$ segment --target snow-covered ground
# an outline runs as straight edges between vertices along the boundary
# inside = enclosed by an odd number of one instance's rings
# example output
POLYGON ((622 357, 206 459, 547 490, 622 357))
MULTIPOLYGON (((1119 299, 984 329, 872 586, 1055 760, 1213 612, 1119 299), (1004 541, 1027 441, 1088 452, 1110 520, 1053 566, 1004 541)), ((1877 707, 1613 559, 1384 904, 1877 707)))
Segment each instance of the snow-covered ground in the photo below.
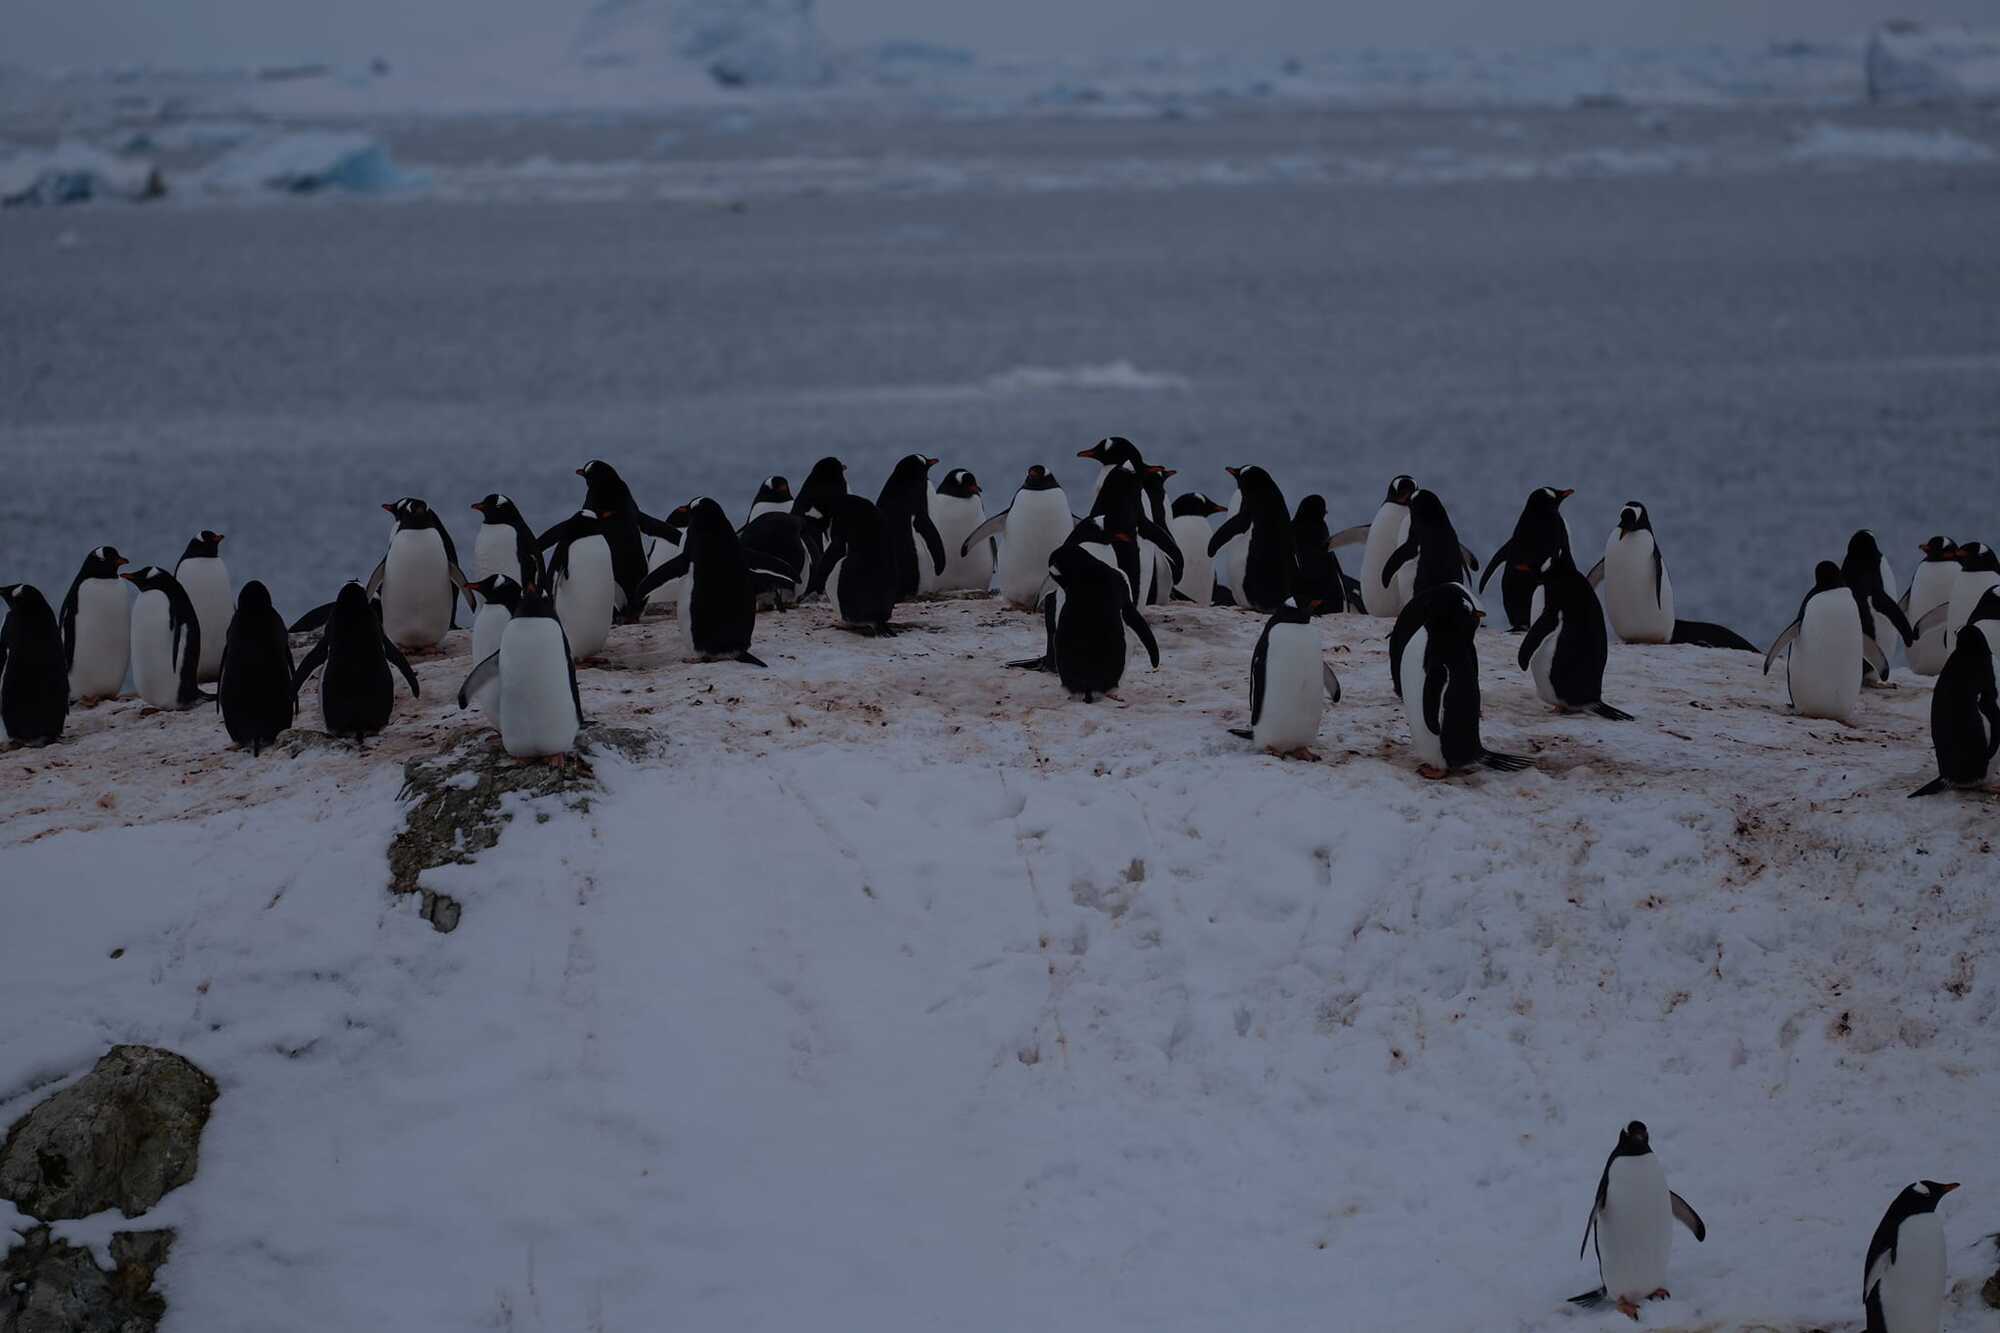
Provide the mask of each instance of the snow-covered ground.
POLYGON ((444 702, 469 664, 456 634, 370 753, 235 754, 210 713, 147 714, 131 700, 76 715, 64 745, 10 754, 0 797, 0 1122, 120 1040, 179 1049, 222 1083, 198 1178, 162 1206, 183 1234, 163 1277, 170 1329, 1129 1328, 1585 1329, 1623 1321, 1564 1307, 1596 1277, 1574 1248, 1618 1125, 1645 1118, 1675 1187, 1705 1215, 1707 1244, 1679 1236, 1659 1328, 1857 1329, 1860 1256, 1888 1198, 1918 1176, 1965 1181, 1948 1208, 1953 1330, 1980 1328, 1997 1202, 1993 797, 1903 798, 1931 774, 1924 684, 1868 694, 1854 727, 1794 719, 1751 655, 1614 646, 1606 693, 1638 722, 1551 716, 1508 660, 1518 639, 1482 634, 1488 742, 1536 757, 1535 772, 1427 783, 1413 772, 1377 621, 1323 621, 1347 697, 1325 719, 1319 765, 1273 760, 1236 741, 1257 617, 1213 607, 1156 610, 1162 669, 1128 676, 1121 704, 1071 704, 1051 679, 998 665, 1039 647, 1036 623, 989 600, 906 607, 911 632, 887 642, 845 636, 816 608, 759 620, 764 670, 656 662, 674 631, 657 621, 613 635, 610 667, 582 672, 586 711, 664 739, 654 758, 600 756, 590 809, 522 805, 494 851, 423 879, 465 905, 457 932, 440 936, 385 889, 402 763, 477 729, 444 702))

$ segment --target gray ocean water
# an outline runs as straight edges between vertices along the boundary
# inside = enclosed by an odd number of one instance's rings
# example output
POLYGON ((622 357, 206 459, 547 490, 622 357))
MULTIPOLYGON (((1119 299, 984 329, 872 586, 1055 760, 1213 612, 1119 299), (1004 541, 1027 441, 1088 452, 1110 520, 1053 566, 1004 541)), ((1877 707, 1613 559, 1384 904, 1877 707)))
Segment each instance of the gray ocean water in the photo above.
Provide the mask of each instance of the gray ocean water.
MULTIPOLYGON (((1932 532, 2000 541, 2000 170, 1884 162, 1850 170, 1641 174, 1387 187, 1301 182, 1070 187, 759 194, 733 204, 660 198, 299 200, 243 205, 14 210, 0 216, 0 580, 34 582, 58 599, 87 548, 111 541, 136 560, 170 564, 196 529, 223 530, 236 579, 260 576, 291 615, 371 569, 387 538, 382 501, 424 495, 471 541, 473 498, 509 491, 539 527, 571 512, 584 460, 611 459, 656 513, 701 493, 746 508, 758 478, 838 454, 870 494, 897 456, 919 450, 972 469, 1001 497, 1038 461, 1085 485, 1078 449, 1118 432, 1181 472, 1169 486, 1228 493, 1225 464, 1262 463, 1297 497, 1325 493, 1337 525, 1370 516, 1390 475, 1407 470, 1442 495, 1479 555, 1506 536, 1528 489, 1574 486, 1567 511, 1587 565, 1625 498, 1649 503, 1687 616, 1722 621, 1766 642, 1795 608, 1818 558, 1839 556, 1852 529, 1873 526, 1906 579, 1915 544, 1932 532)), ((1160 161, 1187 141, 1152 123, 924 126, 929 157, 1006 151, 1022 161, 1160 161)), ((1480 118, 1303 111, 1203 125, 1200 152, 1267 160, 1302 142, 1486 135, 1480 118)), ((738 156, 888 152, 909 142, 908 127, 855 125, 801 145, 775 130, 731 140, 738 156)), ((404 159, 478 158, 496 131, 431 124, 386 131, 404 159)), ((1743 112, 1704 131, 1725 138, 1785 112, 1743 112)), ((529 124, 507 129, 516 154, 539 142, 529 124)))

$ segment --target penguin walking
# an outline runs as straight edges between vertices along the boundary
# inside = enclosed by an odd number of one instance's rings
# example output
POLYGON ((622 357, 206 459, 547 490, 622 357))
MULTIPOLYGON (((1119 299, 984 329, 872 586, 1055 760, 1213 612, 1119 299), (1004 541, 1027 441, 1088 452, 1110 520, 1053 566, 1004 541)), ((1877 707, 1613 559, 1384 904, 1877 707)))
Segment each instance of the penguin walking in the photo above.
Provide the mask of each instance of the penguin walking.
MULTIPOLYGON (((627 591, 618 579, 609 525, 600 514, 584 509, 541 535, 540 543, 548 548, 547 569, 553 602, 575 656, 588 662, 602 655, 611 628, 627 603, 627 591)), ((657 570, 643 576, 631 595, 646 597, 640 590, 657 570)))
POLYGON ((927 578, 932 580, 945 569, 946 557, 941 537, 930 516, 928 472, 939 460, 915 453, 898 460, 875 503, 890 538, 890 548, 897 575, 897 599, 905 601, 922 593, 927 578))
POLYGON ((322 667, 321 712, 324 729, 330 737, 351 737, 359 747, 368 735, 379 733, 386 725, 393 709, 394 696, 391 666, 401 673, 413 697, 421 697, 417 679, 397 645, 388 637, 363 585, 351 581, 342 587, 326 618, 321 638, 294 671, 292 684, 294 695, 322 667))
POLYGON ((1921 1180, 1906 1186, 1891 1203, 1872 1236, 1864 1264, 1863 1301, 1867 1333, 1939 1333, 1946 1290, 1946 1248, 1943 1227, 1936 1211, 1944 1196, 1959 1188, 1958 1183, 1921 1180))
POLYGON ((468 586, 449 533, 425 501, 411 496, 381 506, 397 521, 388 551, 371 575, 365 590, 370 597, 380 597, 383 630, 398 647, 423 652, 436 647, 455 622, 457 596, 468 586))
POLYGON ((897 550, 908 544, 903 533, 892 531, 875 505, 862 497, 848 495, 829 502, 828 544, 814 573, 807 595, 823 592, 833 601, 837 626, 864 634, 888 636, 898 632, 890 623, 902 586, 897 550))
POLYGON ((222 656, 226 646, 227 628, 234 614, 235 594, 227 568, 220 551, 224 535, 204 529, 190 540, 172 574, 187 593, 202 631, 202 654, 196 677, 200 683, 214 682, 219 676, 222 656))
POLYGON ((774 475, 765 478, 760 484, 745 521, 747 525, 767 513, 792 513, 794 498, 788 479, 781 475, 774 475))
POLYGON ((217 706, 230 740, 257 756, 291 725, 295 716, 296 698, 292 683, 295 666, 285 622, 274 609, 267 587, 257 579, 245 583, 223 634, 225 646, 218 673, 217 706))
POLYGON ((113 546, 95 547, 86 557, 62 602, 59 618, 61 638, 71 694, 87 708, 102 699, 115 698, 123 687, 129 669, 131 621, 130 592, 118 571, 129 562, 113 546))
POLYGON ((1323 658, 1321 632, 1311 612, 1286 605, 1272 614, 1260 635, 1251 660, 1251 728, 1231 730, 1233 735, 1250 740, 1266 753, 1315 762, 1318 757, 1313 751, 1326 704, 1339 702, 1342 690, 1337 676, 1323 658))
POLYGON ((1213 604, 1216 584, 1214 560, 1208 553, 1208 543, 1213 534, 1212 516, 1228 512, 1226 508, 1201 492, 1189 492, 1176 497, 1172 503, 1168 529, 1183 553, 1184 560, 1182 577, 1175 584, 1174 593, 1203 606, 1213 604))
POLYGON ((1421 776, 1435 780, 1476 765, 1510 773, 1532 767, 1530 759, 1486 750, 1479 733, 1480 697, 1474 633, 1485 613, 1477 608, 1469 588, 1450 583, 1421 592, 1401 613, 1412 621, 1408 638, 1399 644, 1392 640, 1392 674, 1404 707, 1421 776))
POLYGON ((1039 606, 1053 552, 1064 542, 1075 523, 1067 498, 1053 474, 1041 465, 1031 466, 1008 507, 986 519, 959 544, 959 555, 964 558, 979 543, 999 539, 995 570, 998 593, 1009 606, 1032 611, 1039 606))
POLYGON ((1863 634, 1859 610, 1837 564, 1822 560, 1815 569, 1815 584, 1802 603, 1798 616, 1775 640, 1764 661, 1765 675, 1781 651, 1787 653, 1787 681, 1792 704, 1799 715, 1848 722, 1858 699, 1864 661, 1874 663, 1879 673, 1886 676, 1886 661, 1874 640, 1863 634))
POLYGON ((1525 635, 1518 654, 1520 669, 1531 672, 1540 699, 1562 710, 1588 710, 1608 720, 1629 721, 1633 716, 1602 701, 1602 678, 1608 661, 1608 637, 1604 615, 1596 594, 1564 546, 1546 557, 1539 578, 1543 609, 1525 635))
MULTIPOLYGON (((522 585, 506 573, 492 573, 471 585, 482 600, 473 624, 471 660, 477 665, 498 651, 507 625, 511 620, 525 590, 522 585)), ((473 695, 472 702, 491 717, 498 692, 490 687, 473 695)))
POLYGON ((1563 501, 1573 494, 1573 489, 1541 487, 1530 493, 1511 536, 1492 555, 1479 581, 1478 590, 1483 594, 1495 570, 1502 570, 1502 600, 1510 631, 1525 632, 1535 617, 1533 595, 1542 582, 1542 572, 1549 559, 1560 553, 1573 564, 1568 528, 1559 509, 1563 501))
MULTIPOLYGON (((1931 795, 1953 788, 1979 787, 1992 775, 1994 757, 2000 753, 2000 686, 1997 682, 1991 641, 1984 631, 1961 634, 1942 670, 1938 673, 1931 701, 1931 729, 1939 776, 1913 793, 1912 797, 1931 795)), ((1970 624, 1983 625, 1989 615, 2000 621, 2000 590, 1989 590, 1970 624)))
POLYGON ((1587 576, 1594 587, 1602 584, 1608 620, 1622 642, 1644 644, 1672 644, 1757 651, 1743 636, 1717 624, 1677 619, 1672 583, 1645 504, 1629 500, 1621 509, 1618 523, 1607 539, 1605 555, 1587 576))
MULTIPOLYGON (((1112 699, 1123 677, 1127 654, 1124 632, 1128 626, 1144 645, 1155 670, 1160 662, 1157 642, 1131 594, 1130 582, 1122 573, 1078 544, 1061 547, 1052 555, 1049 575, 1054 585, 1046 604, 1054 672, 1071 695, 1091 704, 1101 695, 1112 699)), ((1042 658, 1012 664, 1045 669, 1042 658)))
POLYGON ((1935 534, 1919 547, 1923 557, 1901 599, 1901 607, 1915 637, 1906 650, 1910 669, 1918 675, 1937 676, 1949 655, 1947 625, 1935 624, 1926 632, 1919 632, 1916 627, 1939 606, 1948 607, 1953 586, 1959 573, 1957 545, 1948 537, 1935 534))
POLYGON ((69 705, 69 690, 63 638, 55 615, 38 589, 28 584, 0 585, 0 601, 7 608, 4 623, 0 623, 0 742, 44 744, 61 737, 69 705))
POLYGON ((1278 485, 1263 468, 1254 465, 1224 469, 1238 484, 1242 505, 1211 535, 1207 549, 1213 559, 1238 535, 1248 535, 1239 575, 1235 574, 1232 592, 1236 605, 1271 614, 1292 598, 1298 570, 1292 514, 1278 485))
POLYGON ((1326 523, 1326 502, 1322 496, 1313 493, 1301 500, 1293 518, 1294 547, 1296 559, 1296 590, 1298 603, 1312 615, 1339 613, 1349 609, 1348 582, 1331 542, 1326 523))
POLYGON ((1328 543, 1333 548, 1364 542, 1360 576, 1362 607, 1370 615, 1389 618, 1398 615, 1414 592, 1415 568, 1407 568, 1399 581, 1384 580, 1382 570, 1409 538, 1411 521, 1409 505, 1419 488, 1412 477, 1400 474, 1390 481, 1385 498, 1371 522, 1334 533, 1328 543))
POLYGON ((540 588, 525 589, 502 633, 500 647, 480 660, 464 681, 456 699, 462 711, 474 697, 497 698, 498 723, 503 747, 510 756, 522 760, 546 759, 559 766, 573 750, 583 719, 576 673, 565 630, 552 601, 540 588))
POLYGON ((984 523, 986 516, 981 486, 973 473, 963 468, 950 470, 929 497, 929 512, 947 553, 946 567, 932 579, 933 592, 985 592, 991 583, 997 554, 995 539, 973 544, 967 539, 984 523))
POLYGON ((703 496, 682 507, 687 510, 686 539, 681 553, 641 582, 641 594, 668 580, 686 578, 677 618, 687 658, 708 661, 727 658, 761 668, 767 665, 749 652, 755 621, 755 600, 760 587, 790 587, 797 576, 796 569, 771 569, 753 563, 754 553, 746 552, 720 503, 703 496))
MULTIPOLYGON (((1878 613, 1895 629, 1906 647, 1914 642, 1914 635, 1903 609, 1887 589, 1893 582, 1893 576, 1872 532, 1862 529, 1852 535, 1841 567, 1843 579, 1854 595, 1864 638, 1880 643, 1883 637, 1876 628, 1875 617, 1878 613)), ((1873 662, 1864 662, 1864 685, 1889 686, 1888 667, 1885 657, 1879 675, 1873 662)))
POLYGON ((1674 1222, 1679 1221, 1700 1242, 1705 1241, 1706 1225, 1682 1197, 1667 1188, 1664 1170, 1651 1146, 1647 1127, 1636 1119, 1624 1127, 1601 1175, 1578 1258, 1594 1239, 1602 1286, 1570 1299, 1577 1304, 1591 1307, 1609 1298, 1622 1313, 1637 1321, 1639 1301, 1670 1299, 1665 1283, 1674 1222))
POLYGON ((545 583, 544 568, 536 535, 510 497, 498 492, 490 493, 469 507, 481 515, 481 525, 475 538, 472 579, 476 585, 495 575, 504 575, 518 588, 545 583))
POLYGON ((188 594, 167 570, 156 566, 147 566, 121 575, 139 590, 131 609, 132 672, 136 691, 150 707, 177 711, 214 698, 200 690, 198 682, 202 629, 188 594))

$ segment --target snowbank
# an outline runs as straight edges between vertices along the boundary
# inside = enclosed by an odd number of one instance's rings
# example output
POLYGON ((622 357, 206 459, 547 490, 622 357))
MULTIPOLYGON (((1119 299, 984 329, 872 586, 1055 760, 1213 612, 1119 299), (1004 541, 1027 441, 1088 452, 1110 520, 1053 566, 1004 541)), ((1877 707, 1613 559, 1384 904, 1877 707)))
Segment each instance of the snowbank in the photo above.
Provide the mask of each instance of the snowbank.
POLYGON ((828 70, 810 0, 599 0, 584 18, 574 42, 574 56, 587 67, 668 69, 678 62, 690 62, 704 69, 717 84, 727 87, 812 85, 824 81, 828 70))
POLYGON ((81 203, 103 198, 135 200, 148 197, 162 188, 153 167, 147 162, 122 158, 83 142, 65 141, 48 150, 21 150, 0 159, 0 205, 56 205, 81 203))
POLYGON ((211 192, 230 193, 267 189, 302 194, 333 190, 365 194, 384 194, 421 188, 429 179, 424 173, 404 171, 396 166, 386 147, 375 137, 355 131, 307 130, 274 135, 226 155, 197 175, 198 185, 211 192))
POLYGON ((1996 159, 1994 149, 1944 128, 1920 130, 1891 127, 1855 127, 1821 123, 1808 128, 1789 152, 1792 159, 1802 162, 1911 162, 1940 165, 1989 163, 1996 159))
POLYGON ((1905 20, 1883 25, 1871 35, 1864 55, 1868 98, 1880 102, 1947 102, 2000 98, 2000 32, 1975 32, 1962 27, 1932 27, 1905 20))

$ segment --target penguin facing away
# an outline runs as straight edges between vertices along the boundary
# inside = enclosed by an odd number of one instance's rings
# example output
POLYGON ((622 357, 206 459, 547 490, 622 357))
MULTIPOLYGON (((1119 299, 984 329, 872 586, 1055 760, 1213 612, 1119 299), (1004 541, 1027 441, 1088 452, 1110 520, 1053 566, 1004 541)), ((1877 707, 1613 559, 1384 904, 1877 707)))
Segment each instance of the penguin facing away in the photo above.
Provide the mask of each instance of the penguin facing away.
POLYGON ((1859 610, 1837 564, 1822 560, 1815 569, 1815 584, 1802 603, 1798 617, 1776 638, 1764 661, 1765 675, 1780 652, 1787 652, 1787 680, 1791 703, 1801 716, 1849 721, 1859 695, 1863 661, 1874 662, 1879 675, 1886 677, 1887 664, 1878 645, 1862 633, 1859 610))
POLYGON ((233 616, 235 595, 227 568, 219 551, 225 536, 204 529, 188 543, 173 572, 193 604, 202 632, 202 652, 197 678, 202 683, 212 682, 218 677, 229 624, 233 616))
POLYGON ((1348 582, 1329 536, 1326 521, 1326 504, 1322 495, 1310 494, 1300 501, 1293 519, 1294 543, 1296 562, 1296 601, 1312 614, 1340 613, 1349 610, 1348 582))
POLYGON ((792 513, 794 498, 788 479, 781 475, 772 475, 764 479, 760 484, 745 521, 746 525, 767 513, 792 513))
POLYGON ((1131 594, 1130 584, 1123 574, 1079 545, 1060 547, 1051 560, 1054 669, 1067 692, 1091 704, 1100 695, 1115 699, 1126 663, 1125 631, 1128 626, 1145 647, 1154 670, 1159 666, 1158 644, 1131 594))
POLYGON ((984 592, 991 582, 997 555, 997 542, 993 537, 975 545, 969 536, 986 521, 982 489, 974 473, 962 468, 949 471, 929 497, 929 512, 947 552, 946 567, 931 580, 933 592, 984 592))
POLYGON ((510 497, 496 491, 469 506, 481 515, 481 525, 475 539, 472 579, 476 584, 494 575, 504 575, 518 587, 545 585, 544 568, 536 535, 510 497))
MULTIPOLYGON (((476 665, 499 650, 506 626, 510 622, 524 592, 523 586, 506 573, 493 573, 470 585, 482 598, 473 626, 471 659, 476 665)), ((497 689, 490 687, 474 695, 472 702, 490 715, 497 700, 497 689)))
POLYGON ((1150 588, 1149 576, 1154 559, 1165 559, 1176 578, 1182 569, 1180 551, 1169 533, 1151 518, 1141 476, 1128 465, 1121 465, 1104 474, 1090 514, 1109 539, 1111 560, 1127 579, 1134 601, 1143 604, 1150 588))
POLYGON ((217 710, 232 741, 257 756, 294 722, 296 703, 292 682, 295 667, 285 623, 273 607, 265 584, 253 579, 245 583, 224 633, 225 646, 218 673, 217 710))
MULTIPOLYGON (((1882 572, 1887 563, 1872 532, 1862 529, 1852 535, 1841 567, 1843 578, 1855 598, 1863 636, 1879 643, 1884 636, 1877 631, 1875 616, 1879 614, 1895 629, 1906 646, 1912 644, 1915 636, 1900 604, 1892 596, 1885 585, 1882 572)), ((1889 685, 1886 659, 1878 676, 1873 662, 1864 663, 1864 684, 1889 685)))
POLYGON ((1401 581, 1392 582, 1382 579, 1382 570, 1398 549, 1408 540, 1410 529, 1409 502, 1419 488, 1412 477, 1402 474, 1391 479, 1384 500, 1370 523, 1345 529, 1332 535, 1328 543, 1333 548, 1365 542, 1359 580, 1363 610, 1377 617, 1396 617, 1414 591, 1415 568, 1407 569, 1401 581))
POLYGON ((903 534, 893 533, 876 506, 863 497, 847 494, 829 502, 827 545, 815 569, 807 595, 824 592, 834 605, 837 626, 864 635, 889 636, 899 632, 889 623, 900 596, 901 572, 894 547, 907 544, 903 534))
POLYGON ((1636 1119, 1622 1130, 1600 1178, 1578 1258, 1595 1241, 1602 1286, 1570 1299, 1577 1304, 1591 1307, 1610 1298, 1620 1312, 1637 1321, 1639 1301, 1671 1298, 1664 1284, 1672 1239, 1672 1223, 1678 1220, 1700 1242, 1705 1241, 1706 1228, 1699 1216, 1680 1196, 1667 1188, 1663 1167, 1651 1149, 1648 1128, 1636 1119))
POLYGON ((1293 597, 1298 570, 1292 513, 1278 485, 1263 468, 1252 465, 1224 469, 1239 485, 1242 505, 1211 535, 1207 550, 1213 559, 1238 535, 1247 535, 1239 581, 1231 590, 1237 605, 1271 614, 1293 597))
POLYGON ((5 602, 6 616, 0 624, 0 742, 44 744, 61 737, 68 709, 69 691, 63 640, 55 615, 38 589, 26 584, 0 585, 0 602, 5 602))
POLYGON ((641 585, 642 594, 671 579, 688 579, 676 617, 687 657, 706 661, 727 658, 760 668, 767 665, 748 651, 754 630, 756 597, 760 589, 790 588, 798 575, 797 568, 777 568, 759 563, 760 554, 745 550, 719 502, 704 496, 686 504, 687 536, 680 554, 647 577, 641 585))
POLYGON ((1603 586, 1606 612, 1614 633, 1625 643, 1675 644, 1755 652, 1756 648, 1740 635, 1720 625, 1676 618, 1672 582, 1645 504, 1629 500, 1621 509, 1617 525, 1607 539, 1605 555, 1587 575, 1592 586, 1603 586))
POLYGON ((122 688, 129 668, 131 623, 130 592, 118 571, 129 562, 112 546, 95 547, 84 560, 63 601, 58 619, 71 694, 87 707, 104 698, 115 698, 122 688))
POLYGON ((184 709, 214 697, 199 690, 198 671, 201 658, 201 626, 188 594, 165 568, 148 566, 121 575, 139 590, 132 604, 132 666, 135 689, 150 707, 166 710, 184 709))
POLYGON ((316 671, 324 670, 321 681, 321 712, 324 728, 329 736, 352 738, 358 746, 385 727, 394 707, 392 666, 401 673, 413 697, 421 697, 418 682, 405 657, 385 633, 363 585, 351 582, 343 585, 326 618, 321 638, 297 666, 292 680, 295 694, 316 671))
MULTIPOLYGON (((1939 776, 1911 794, 1912 798, 1940 793, 1949 789, 1980 787, 1992 776, 1994 757, 2000 753, 2000 683, 1996 683, 1994 654, 1986 632, 1962 633, 1936 680, 1931 703, 1931 729, 1939 776)), ((2000 621, 2000 590, 1988 590, 1970 625, 1984 624, 1988 615, 2000 621)))
POLYGON ((1866 1333, 1939 1333, 1946 1287, 1946 1249, 1944 1231, 1936 1210, 1943 1197, 1958 1188, 1958 1183, 1922 1180, 1905 1187, 1893 1200, 1872 1236, 1865 1260, 1863 1295, 1866 1333))
POLYGON ((1313 752, 1325 706, 1340 701, 1341 687, 1337 676, 1322 656, 1322 636, 1312 613, 1287 605, 1271 615, 1260 635, 1251 660, 1251 728, 1232 730, 1231 734, 1250 740, 1266 753, 1316 762, 1318 756, 1313 752))
POLYGON ((889 548, 897 573, 897 599, 912 599, 923 590, 926 574, 934 580, 946 567, 946 555, 940 534, 930 515, 928 474, 938 459, 911 453, 897 462, 879 495, 875 505, 890 536, 889 548))
POLYGON ((1957 546, 1948 536, 1934 535, 1918 547, 1923 557, 1901 599, 1901 606, 1915 636, 1906 652, 1911 671, 1921 675, 1935 676, 1941 671, 1949 654, 1948 627, 1938 622, 1926 632, 1918 632, 1916 627, 1939 606, 1948 607, 1958 571, 1957 546))
POLYGON ((497 712, 502 745, 510 756, 520 760, 547 760, 559 766, 572 751, 583 720, 576 674, 565 631, 550 598, 538 588, 524 591, 504 630, 500 647, 478 663, 464 681, 456 699, 463 710, 474 696, 497 695, 497 712))
POLYGON ((1470 572, 1480 568, 1476 556, 1462 543, 1440 498, 1430 490, 1418 490, 1409 499, 1410 524, 1408 538, 1386 559, 1378 580, 1386 587, 1406 563, 1414 561, 1417 573, 1409 597, 1452 583, 1462 583, 1471 592, 1470 572))
POLYGON ((1560 512, 1560 504, 1574 493, 1573 489, 1541 487, 1530 493, 1511 536, 1494 552, 1479 580, 1478 589, 1483 593, 1495 570, 1502 570, 1502 602, 1510 630, 1518 632, 1527 629, 1533 618, 1532 599, 1548 559, 1560 553, 1572 561, 1568 528, 1560 512))
POLYGON ((401 648, 426 651, 436 646, 455 623, 457 597, 468 586, 448 531, 426 502, 413 496, 380 506, 396 520, 388 551, 370 576, 365 591, 371 597, 380 597, 384 632, 401 648))
POLYGON ((1213 533, 1210 518, 1227 512, 1227 508, 1200 492, 1189 492, 1176 497, 1172 504, 1168 529, 1184 555, 1183 574, 1174 587, 1175 593, 1200 605, 1209 605, 1214 601, 1215 585, 1214 560, 1208 553, 1208 543, 1213 533))
POLYGON ((1075 522, 1066 496, 1053 474, 1041 465, 1031 466, 1009 507, 987 518, 958 545, 961 559, 978 543, 999 540, 995 569, 996 583, 1001 599, 1022 610, 1037 610, 1047 578, 1050 556, 1065 541, 1075 522))
POLYGON ((1633 716, 1602 701, 1602 681, 1608 658, 1608 638, 1604 615, 1596 595, 1565 547, 1548 555, 1538 576, 1543 595, 1543 610, 1526 633, 1518 654, 1518 664, 1533 676, 1539 698, 1562 710, 1588 710, 1608 720, 1629 721, 1633 716))
POLYGON ((1533 767, 1531 759, 1487 750, 1479 736, 1480 698, 1474 632, 1484 613, 1475 605, 1470 589, 1461 584, 1449 583, 1423 591, 1404 610, 1398 622, 1412 621, 1408 638, 1399 646, 1392 641, 1392 670, 1410 729, 1412 746, 1420 760, 1419 775, 1434 780, 1477 765, 1507 773, 1533 767))

